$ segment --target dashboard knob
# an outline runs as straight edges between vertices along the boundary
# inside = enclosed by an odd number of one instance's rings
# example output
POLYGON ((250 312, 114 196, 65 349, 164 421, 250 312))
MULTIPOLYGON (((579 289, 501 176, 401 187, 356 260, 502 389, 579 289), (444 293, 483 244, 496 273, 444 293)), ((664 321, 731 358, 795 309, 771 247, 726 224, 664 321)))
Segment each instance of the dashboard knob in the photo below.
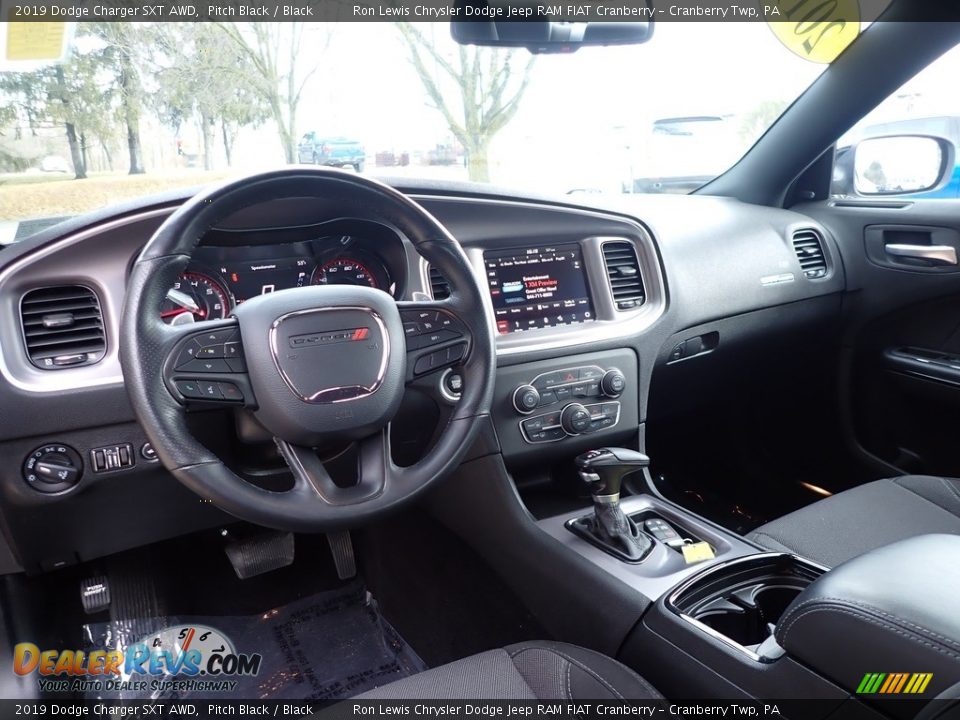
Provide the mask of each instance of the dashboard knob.
POLYGON ((530 385, 521 385, 513 392, 513 406, 520 414, 528 414, 535 410, 539 404, 540 400, 540 395, 536 388, 530 385))
POLYGON ((53 493, 60 492, 73 486, 79 481, 82 471, 83 464, 79 455, 74 449, 64 445, 52 444, 38 448, 27 457, 24 463, 23 472, 24 479, 37 491, 45 493, 53 493))
POLYGON ((602 378, 600 383, 600 387, 603 394, 609 397, 617 397, 622 394, 626 386, 626 378, 619 370, 613 369, 606 372, 602 378))
POLYGON ((589 410, 581 404, 577 403, 571 403, 564 407, 561 412, 560 423, 564 431, 571 435, 576 435, 584 432, 590 429, 591 418, 589 410))

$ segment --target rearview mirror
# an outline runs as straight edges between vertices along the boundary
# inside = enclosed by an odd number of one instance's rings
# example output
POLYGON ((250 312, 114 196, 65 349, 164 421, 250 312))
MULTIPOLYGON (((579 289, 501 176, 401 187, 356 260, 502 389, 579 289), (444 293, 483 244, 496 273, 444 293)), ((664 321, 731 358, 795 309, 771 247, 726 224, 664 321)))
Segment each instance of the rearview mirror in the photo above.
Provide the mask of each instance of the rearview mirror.
POLYGON ((853 160, 854 188, 859 195, 900 195, 927 191, 939 186, 953 166, 954 156, 952 143, 940 137, 916 135, 900 135, 869 138, 857 143, 853 160))
MULTIPOLYGON (((536 4, 523 0, 459 0, 455 4, 455 16, 462 19, 451 22, 451 32, 454 40, 460 44, 499 47, 523 47, 534 53, 571 53, 584 46, 597 46, 639 44, 649 41, 653 31, 652 12, 649 0, 636 0, 636 5, 630 4, 624 7, 631 11, 631 17, 644 17, 648 20, 632 22, 586 22, 583 17, 569 15, 568 8, 581 8, 576 6, 536 4)), ((598 6, 590 6, 594 12, 598 6)))

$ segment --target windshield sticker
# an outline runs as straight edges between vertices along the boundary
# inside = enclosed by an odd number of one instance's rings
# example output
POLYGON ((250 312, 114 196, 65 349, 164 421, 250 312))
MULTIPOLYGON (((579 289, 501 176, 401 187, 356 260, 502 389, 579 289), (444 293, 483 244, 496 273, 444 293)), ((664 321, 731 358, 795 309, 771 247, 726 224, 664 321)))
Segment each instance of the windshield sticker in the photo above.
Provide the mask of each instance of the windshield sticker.
POLYGON ((858 0, 778 0, 774 5, 779 12, 766 14, 768 24, 776 36, 787 49, 804 59, 814 63, 829 64, 857 38, 861 31, 861 14, 858 0))

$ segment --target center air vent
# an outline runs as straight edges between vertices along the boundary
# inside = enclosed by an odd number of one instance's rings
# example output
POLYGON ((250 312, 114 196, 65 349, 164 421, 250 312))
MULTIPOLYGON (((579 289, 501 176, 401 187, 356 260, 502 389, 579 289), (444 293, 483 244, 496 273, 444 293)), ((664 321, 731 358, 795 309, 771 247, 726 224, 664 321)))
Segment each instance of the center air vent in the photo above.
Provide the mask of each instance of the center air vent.
POLYGON ((821 236, 815 231, 810 229, 802 229, 794 232, 792 238, 793 246, 805 276, 811 279, 825 277, 827 270, 821 236))
POLYGON ((629 310, 638 307, 645 302, 645 294, 639 261, 633 244, 626 241, 603 242, 602 251, 607 273, 615 305, 618 310, 629 310))
POLYGON ((450 289, 449 284, 440 271, 432 266, 429 267, 429 277, 432 295, 435 300, 447 299, 450 295, 450 289))
POLYGON ((93 291, 83 286, 72 285, 43 288, 26 293, 21 300, 21 321, 28 359, 37 367, 47 371, 92 364, 102 359, 106 348, 106 343, 102 315, 98 299, 93 291))

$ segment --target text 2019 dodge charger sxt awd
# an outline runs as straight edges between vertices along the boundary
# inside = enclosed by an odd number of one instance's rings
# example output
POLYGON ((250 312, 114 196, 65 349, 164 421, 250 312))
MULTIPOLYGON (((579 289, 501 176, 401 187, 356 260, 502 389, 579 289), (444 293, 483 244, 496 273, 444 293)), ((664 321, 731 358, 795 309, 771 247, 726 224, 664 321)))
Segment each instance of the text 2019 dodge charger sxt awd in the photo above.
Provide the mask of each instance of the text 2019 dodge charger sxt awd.
POLYGON ((960 375, 960 204, 941 192, 957 164, 954 138, 932 132, 865 133, 843 152, 844 194, 831 196, 836 142, 868 127, 906 127, 911 118, 954 116, 960 32, 947 7, 800 0, 763 7, 743 22, 727 22, 712 3, 682 4, 710 22, 671 19, 656 1, 630 22, 567 22, 521 4, 487 5, 484 21, 416 22, 392 2, 389 22, 358 21, 368 10, 321 6, 318 22, 173 17, 63 23, 34 9, 6 24, 0 110, 0 458, 0 686, 11 713, 177 713, 202 717, 243 712, 365 714, 689 715, 726 714, 829 718, 949 717, 960 682, 960 457, 955 416, 960 375), (351 157, 351 171, 303 164, 308 125, 359 138, 380 157, 405 156, 389 177, 351 157), (725 128, 722 142, 672 123, 668 145, 648 142, 653 123, 710 116, 725 128), (700 178, 682 193, 635 193, 637 178, 700 178), (436 147, 451 148, 452 163, 433 163, 436 147), (71 172, 47 173, 52 156, 71 172))

